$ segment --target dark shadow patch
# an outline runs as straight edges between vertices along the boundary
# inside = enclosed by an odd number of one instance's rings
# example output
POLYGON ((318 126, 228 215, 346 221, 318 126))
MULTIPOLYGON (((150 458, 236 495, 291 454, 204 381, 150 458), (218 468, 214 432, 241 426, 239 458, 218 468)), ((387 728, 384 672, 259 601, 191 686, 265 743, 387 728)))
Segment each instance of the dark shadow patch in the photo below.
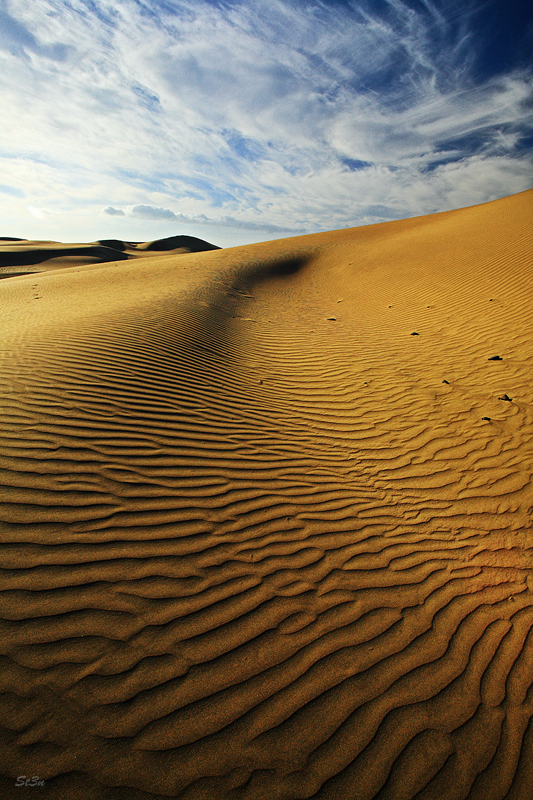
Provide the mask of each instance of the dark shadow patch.
POLYGON ((265 275, 276 276, 284 276, 296 274, 307 262, 309 260, 308 256, 302 256, 296 256, 290 257, 277 261, 273 264, 265 271, 265 275))
POLYGON ((97 240, 97 244, 120 251, 125 251, 127 246, 126 243, 120 240, 112 239, 106 239, 104 240, 97 240))
POLYGON ((9 266, 34 265, 55 258, 65 258, 73 256, 82 256, 90 258, 96 258, 101 263, 128 259, 127 255, 115 249, 103 246, 91 246, 56 248, 40 248, 9 246, 0 247, 0 266, 5 267, 9 266))
POLYGON ((178 235, 157 240, 151 242, 143 243, 138 249, 153 251, 161 251, 172 250, 182 248, 186 248, 190 253, 221 249, 220 247, 195 237, 184 235, 178 235))

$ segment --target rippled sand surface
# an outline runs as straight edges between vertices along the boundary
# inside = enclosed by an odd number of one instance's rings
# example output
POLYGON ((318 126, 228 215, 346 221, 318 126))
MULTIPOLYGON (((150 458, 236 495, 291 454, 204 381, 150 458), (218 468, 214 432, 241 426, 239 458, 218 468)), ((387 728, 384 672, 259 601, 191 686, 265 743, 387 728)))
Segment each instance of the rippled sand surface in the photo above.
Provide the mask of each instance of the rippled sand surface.
POLYGON ((533 191, 478 206, 421 218, 207 252, 146 252, 144 257, 56 269, 0 281, 2 363, 0 369, 2 455, 0 613, 0 796, 70 800, 144 800, 177 796, 189 800, 530 800, 533 795, 533 212, 533 191), (14 784, 19 776, 38 776, 45 786, 21 789, 14 784))

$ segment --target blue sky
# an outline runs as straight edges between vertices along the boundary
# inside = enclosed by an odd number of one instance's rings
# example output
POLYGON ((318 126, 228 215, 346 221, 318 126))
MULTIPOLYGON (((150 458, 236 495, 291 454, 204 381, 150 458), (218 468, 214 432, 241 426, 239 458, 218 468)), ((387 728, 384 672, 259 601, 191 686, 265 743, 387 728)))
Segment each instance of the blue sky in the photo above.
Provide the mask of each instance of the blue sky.
POLYGON ((363 0, 356 2, 329 0, 212 0, 0 0, 0 83, 2 119, 0 130, 0 235, 78 241, 109 237, 144 240, 185 233, 225 246, 374 223, 477 204, 533 187, 533 12, 514 0, 363 0))

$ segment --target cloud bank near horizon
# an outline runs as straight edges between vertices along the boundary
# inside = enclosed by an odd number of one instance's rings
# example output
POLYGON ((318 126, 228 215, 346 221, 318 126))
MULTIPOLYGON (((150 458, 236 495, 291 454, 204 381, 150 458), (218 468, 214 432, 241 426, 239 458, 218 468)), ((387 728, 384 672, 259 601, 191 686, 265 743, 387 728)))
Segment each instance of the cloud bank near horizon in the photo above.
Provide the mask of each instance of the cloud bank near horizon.
POLYGON ((284 0, 233 2, 113 0, 0 0, 0 57, 2 61, 4 124, 2 133, 0 203, 5 204, 4 224, 77 230, 92 225, 96 236, 105 224, 132 226, 145 219, 158 236, 175 232, 176 225, 232 228, 235 243, 250 240, 245 231, 275 235, 336 229, 472 205, 527 189, 533 185, 532 73, 530 62, 533 26, 511 7, 492 0, 485 4, 394 0, 364 3, 284 0))
MULTIPOLYGON (((139 204, 130 208, 126 211, 109 206, 103 209, 103 213, 108 215, 160 221, 169 221, 195 225, 207 225, 212 226, 219 225, 232 228, 243 228, 247 230, 255 230, 276 233, 296 232, 294 228, 271 225, 266 222, 258 223, 227 216, 220 216, 216 218, 208 218, 204 214, 190 215, 180 213, 176 214, 172 210, 150 205, 139 204)), ((305 233, 305 229, 301 229, 296 233, 305 233)))

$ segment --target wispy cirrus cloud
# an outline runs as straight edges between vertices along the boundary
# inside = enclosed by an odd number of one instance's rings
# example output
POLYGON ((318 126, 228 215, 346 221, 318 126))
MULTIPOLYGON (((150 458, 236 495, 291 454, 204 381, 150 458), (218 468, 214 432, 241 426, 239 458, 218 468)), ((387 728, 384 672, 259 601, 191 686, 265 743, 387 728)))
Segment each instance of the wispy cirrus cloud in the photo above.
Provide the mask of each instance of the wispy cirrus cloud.
POLYGON ((0 162, 3 183, 24 196, 11 195, 6 222, 20 230, 28 218, 27 208, 56 210, 75 231, 92 226, 94 239, 103 220, 126 227, 149 222, 146 238, 168 234, 168 224, 218 226, 235 243, 283 233, 332 229, 474 204, 529 188, 532 182, 532 72, 519 46, 530 36, 524 24, 514 40, 516 57, 487 63, 486 47, 499 36, 489 20, 495 1, 466 9, 454 2, 417 4, 399 0, 376 4, 286 0, 216 3, 188 0, 145 3, 140 0, 32 0, 4 0, 0 7, 5 23, 0 48, 5 79, 3 88, 4 128, 0 162))

